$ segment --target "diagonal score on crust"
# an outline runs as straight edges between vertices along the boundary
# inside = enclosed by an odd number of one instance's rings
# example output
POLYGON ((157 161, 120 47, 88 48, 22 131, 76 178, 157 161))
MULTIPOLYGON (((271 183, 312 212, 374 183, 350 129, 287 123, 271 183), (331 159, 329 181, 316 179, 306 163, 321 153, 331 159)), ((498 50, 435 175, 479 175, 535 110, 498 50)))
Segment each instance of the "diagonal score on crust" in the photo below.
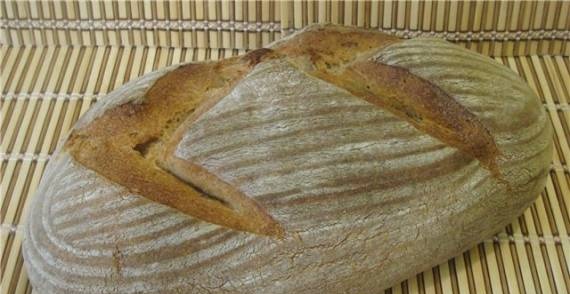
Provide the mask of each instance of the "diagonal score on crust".
POLYGON ((109 110, 86 126, 73 131, 65 147, 74 159, 105 177, 148 199, 164 204, 201 220, 230 228, 263 235, 282 237, 285 231, 259 204, 202 167, 174 156, 173 150, 188 126, 225 96, 259 63, 269 59, 284 58, 308 75, 324 80, 346 90, 354 95, 391 112, 410 123, 418 129, 476 158, 496 176, 500 175, 496 161, 499 152, 491 134, 475 116, 439 88, 401 68, 367 60, 380 49, 401 40, 394 37, 376 32, 330 26, 305 31, 268 49, 255 50, 242 57, 232 58, 216 62, 185 65, 165 75, 152 86, 140 103, 127 103, 109 110))
POLYGON ((476 159, 496 177, 501 177, 497 162, 497 158, 500 153, 491 134, 483 125, 477 117, 438 87, 412 74, 406 69, 366 60, 353 63, 338 74, 325 70, 315 71, 310 74, 336 85, 363 99, 404 119, 418 129, 467 154, 476 159))
POLYGON ((406 69, 374 61, 371 57, 379 52, 377 43, 395 43, 399 40, 386 35, 363 31, 351 34, 340 29, 340 32, 331 31, 330 27, 323 27, 298 36, 273 48, 278 52, 289 57, 295 66, 309 75, 319 78, 346 90, 352 94, 390 112, 407 121, 419 130, 426 133, 480 161, 481 165, 487 169, 501 182, 505 183, 500 172, 497 161, 500 152, 491 133, 475 115, 440 88, 426 80, 413 74, 406 69), (308 56, 313 67, 308 68, 305 63, 308 56), (371 50, 353 50, 356 48, 375 48, 371 50), (331 43, 337 44, 334 50, 329 49, 331 43))
POLYGON ((86 126, 73 131, 65 146, 70 155, 77 161, 108 179, 123 186, 132 192, 171 207, 202 220, 234 229, 265 235, 281 237, 284 232, 280 225, 253 200, 201 167, 188 164, 185 168, 190 178, 181 178, 165 169, 160 168, 161 154, 165 143, 180 123, 188 117, 199 104, 212 104, 226 95, 270 50, 266 49, 252 52, 244 56, 216 62, 184 65, 160 78, 151 88, 140 103, 127 103, 109 110, 86 126))

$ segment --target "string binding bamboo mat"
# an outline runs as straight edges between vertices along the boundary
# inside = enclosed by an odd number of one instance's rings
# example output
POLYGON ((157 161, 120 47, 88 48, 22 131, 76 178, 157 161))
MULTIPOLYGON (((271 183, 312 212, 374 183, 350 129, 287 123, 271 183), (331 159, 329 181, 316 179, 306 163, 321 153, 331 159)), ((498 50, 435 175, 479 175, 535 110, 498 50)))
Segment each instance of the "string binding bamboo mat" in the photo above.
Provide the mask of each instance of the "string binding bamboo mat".
POLYGON ((109 92, 130 80, 151 71, 179 62, 211 60, 242 54, 315 21, 333 22, 374 28, 407 37, 428 35, 447 39, 492 57, 523 77, 540 97, 555 130, 555 152, 546 188, 535 203, 520 217, 495 236, 464 253, 393 287, 389 293, 570 293, 570 143, 570 61, 569 54, 570 2, 432 2, 298 1, 294 2, 264 1, 201 1, 189 2, 167 1, 38 2, 34 1, 0 1, 0 293, 32 293, 21 256, 22 226, 29 202, 58 141, 90 106, 109 92))

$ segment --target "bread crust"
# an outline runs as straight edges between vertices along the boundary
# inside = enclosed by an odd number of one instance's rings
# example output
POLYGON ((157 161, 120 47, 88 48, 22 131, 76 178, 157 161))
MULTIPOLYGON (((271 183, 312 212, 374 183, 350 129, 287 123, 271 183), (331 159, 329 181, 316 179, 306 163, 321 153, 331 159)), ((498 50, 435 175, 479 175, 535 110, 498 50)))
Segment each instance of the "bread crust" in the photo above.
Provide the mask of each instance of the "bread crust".
POLYGON ((438 40, 402 40, 375 32, 335 26, 314 26, 261 50, 220 62, 181 65, 118 90, 130 99, 109 105, 97 104, 79 123, 49 165, 33 206, 23 249, 33 285, 45 293, 171 293, 184 292, 329 293, 378 291, 458 253, 500 229, 532 202, 543 187, 551 154, 551 129, 537 98, 523 81, 488 59, 438 40))

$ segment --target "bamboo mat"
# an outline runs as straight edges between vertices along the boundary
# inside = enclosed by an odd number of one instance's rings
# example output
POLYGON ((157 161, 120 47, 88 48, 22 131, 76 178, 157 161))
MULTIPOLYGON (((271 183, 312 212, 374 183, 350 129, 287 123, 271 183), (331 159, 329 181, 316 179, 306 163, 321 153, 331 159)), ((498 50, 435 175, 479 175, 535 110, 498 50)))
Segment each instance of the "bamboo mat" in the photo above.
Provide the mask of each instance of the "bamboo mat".
POLYGON ((447 39, 467 48, 491 56, 523 77, 540 96, 555 130, 555 151, 549 179, 541 196, 524 214, 498 234, 459 256, 393 287, 388 293, 570 293, 570 167, 570 103, 570 1, 519 2, 515 1, 485 2, 428 1, 424 2, 314 1, 103 1, 97 2, 59 1, 0 1, 0 293, 32 293, 21 256, 22 226, 27 207, 57 142, 92 104, 114 89, 136 77, 171 64, 188 61, 212 60, 244 53, 248 49, 257 48, 313 22, 330 22, 374 28, 404 37, 433 36, 447 39))

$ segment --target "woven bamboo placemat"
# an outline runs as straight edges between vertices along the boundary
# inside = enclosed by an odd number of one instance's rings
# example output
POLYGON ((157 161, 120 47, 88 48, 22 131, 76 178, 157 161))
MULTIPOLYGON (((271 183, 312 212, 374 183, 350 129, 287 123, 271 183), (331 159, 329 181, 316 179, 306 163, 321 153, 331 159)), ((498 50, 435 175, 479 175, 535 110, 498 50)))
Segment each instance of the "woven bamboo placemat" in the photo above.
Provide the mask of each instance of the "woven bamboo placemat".
POLYGON ((408 37, 423 35, 441 37, 490 56, 522 76, 537 93, 548 113, 555 131, 555 152, 546 188, 532 207, 498 234, 459 256, 418 275, 386 291, 397 293, 570 293, 570 171, 567 161, 570 157, 570 63, 569 54, 570 2, 424 2, 309 1, 287 2, 263 1, 198 1, 186 3, 171 1, 46 2, 24 1, 0 1, 0 293, 32 293, 21 255, 22 229, 27 207, 57 142, 92 104, 117 87, 138 76, 171 64, 188 61, 212 60, 244 53, 247 49, 256 48, 315 21, 335 22, 373 28, 408 37))

